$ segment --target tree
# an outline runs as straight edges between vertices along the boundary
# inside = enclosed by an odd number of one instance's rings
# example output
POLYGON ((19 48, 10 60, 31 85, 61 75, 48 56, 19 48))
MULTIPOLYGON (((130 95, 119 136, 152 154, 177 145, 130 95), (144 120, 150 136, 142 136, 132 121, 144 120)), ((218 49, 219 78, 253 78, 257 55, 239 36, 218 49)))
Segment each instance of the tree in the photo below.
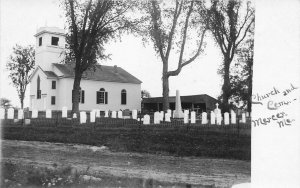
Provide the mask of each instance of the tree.
MULTIPOLYGON (((207 30, 205 25, 205 21, 199 13, 195 11, 195 7, 197 6, 193 0, 189 2, 185 1, 176 0, 174 6, 174 3, 152 0, 146 2, 145 6, 146 13, 149 17, 145 27, 145 36, 150 37, 151 41, 153 42, 155 51, 160 58, 163 65, 162 76, 162 82, 163 110, 166 111, 169 109, 169 78, 172 76, 177 76, 181 72, 182 68, 196 60, 203 50, 204 42, 204 37, 207 30), (183 58, 187 55, 185 50, 188 48, 186 45, 188 39, 191 39, 192 34, 195 34, 196 39, 195 50, 193 54, 188 58, 183 58), (177 68, 171 71, 169 70, 170 56, 172 49, 176 53, 175 49, 176 45, 179 53, 177 68), (194 33, 189 31, 192 27, 194 29, 194 33)), ((194 42, 195 38, 193 38, 194 42)))
POLYGON ((63 3, 68 26, 68 31, 66 39, 68 45, 66 55, 66 63, 71 63, 74 67, 75 76, 73 85, 72 112, 77 114, 79 110, 79 95, 81 78, 84 72, 89 69, 93 69, 97 63, 97 59, 103 59, 108 57, 104 53, 104 45, 110 40, 120 35, 122 31, 128 31, 133 26, 137 24, 135 20, 130 20, 126 13, 133 9, 134 5, 134 2, 128 2, 108 0, 88 0, 83 2, 79 2, 75 0, 65 0, 63 3))
POLYGON ((151 97, 150 92, 146 90, 142 90, 141 93, 142 100, 144 98, 150 98, 151 97))
POLYGON ((3 108, 7 109, 11 107, 12 105, 11 106, 11 101, 8 99, 4 98, 0 98, 0 107, 3 108))
POLYGON ((240 101, 244 102, 243 103, 243 108, 245 108, 246 107, 248 112, 251 112, 252 108, 251 109, 252 99, 252 90, 253 70, 253 66, 254 44, 253 33, 251 30, 252 37, 247 40, 246 40, 244 44, 241 48, 237 50, 238 61, 235 65, 235 75, 230 75, 231 87, 232 87, 231 94, 231 99, 237 103, 240 101))
POLYGON ((254 25, 254 13, 255 13, 254 9, 249 1, 246 4, 246 10, 239 10, 243 7, 241 1, 237 0, 224 1, 220 0, 213 0, 211 6, 207 10, 207 15, 210 19, 209 24, 209 28, 214 38, 222 53, 223 57, 222 71, 223 79, 222 93, 223 111, 229 111, 229 100, 231 91, 230 76, 230 66, 237 52, 237 50, 246 37, 250 30, 254 25))
POLYGON ((6 65, 7 69, 9 72, 9 76, 11 79, 13 85, 17 90, 21 105, 21 108, 23 108, 24 101, 26 88, 29 83, 29 79, 35 64, 35 52, 34 47, 30 45, 25 47, 24 47, 17 44, 13 47, 13 53, 9 58, 9 60, 6 65))

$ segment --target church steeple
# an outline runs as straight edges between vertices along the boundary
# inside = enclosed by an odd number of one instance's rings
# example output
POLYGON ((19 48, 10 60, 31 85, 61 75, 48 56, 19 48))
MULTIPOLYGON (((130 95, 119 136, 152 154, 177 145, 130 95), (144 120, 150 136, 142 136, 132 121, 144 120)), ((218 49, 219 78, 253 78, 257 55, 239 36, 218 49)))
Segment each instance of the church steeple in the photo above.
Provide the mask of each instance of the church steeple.
POLYGON ((37 30, 37 34, 33 35, 36 37, 36 52, 35 56, 36 66, 40 66, 44 71, 52 71, 52 66, 51 68, 52 63, 60 63, 64 58, 64 54, 62 53, 65 49, 65 37, 64 30, 56 27, 42 27, 37 30))

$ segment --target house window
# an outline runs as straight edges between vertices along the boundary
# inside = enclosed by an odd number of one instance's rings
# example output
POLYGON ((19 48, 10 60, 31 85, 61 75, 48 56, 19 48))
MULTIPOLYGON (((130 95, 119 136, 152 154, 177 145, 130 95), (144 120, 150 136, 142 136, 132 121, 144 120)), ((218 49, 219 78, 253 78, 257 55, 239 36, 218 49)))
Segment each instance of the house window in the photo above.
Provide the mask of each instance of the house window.
POLYGON ((99 104, 108 104, 108 93, 104 90, 106 89, 102 88, 98 91, 97 90, 96 97, 96 103, 99 104))
POLYGON ((51 45, 58 46, 58 44, 59 38, 57 37, 52 37, 51 40, 51 45))
POLYGON ((42 46, 42 37, 39 37, 39 46, 42 46))
POLYGON ((51 105, 55 105, 55 96, 51 96, 51 105))
POLYGON ((52 89, 56 89, 56 81, 52 81, 52 89))
POLYGON ((37 99, 41 99, 41 95, 40 84, 40 78, 38 75, 37 80, 37 99))
POLYGON ((80 95, 81 93, 80 99, 81 97, 81 103, 84 103, 85 101, 85 91, 83 90, 81 90, 80 95))
POLYGON ((122 105, 126 105, 127 100, 127 96, 126 91, 124 88, 121 92, 121 103, 122 105))

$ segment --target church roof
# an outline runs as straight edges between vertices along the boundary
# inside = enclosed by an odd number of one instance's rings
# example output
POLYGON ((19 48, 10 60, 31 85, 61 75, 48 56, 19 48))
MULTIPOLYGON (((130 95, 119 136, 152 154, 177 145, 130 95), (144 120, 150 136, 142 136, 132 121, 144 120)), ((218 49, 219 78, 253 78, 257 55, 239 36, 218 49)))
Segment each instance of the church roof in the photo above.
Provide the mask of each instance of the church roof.
POLYGON ((44 73, 45 73, 47 77, 53 78, 57 78, 58 76, 52 71, 44 71, 44 73))
MULTIPOLYGON (((141 84, 142 82, 138 79, 120 67, 115 66, 95 65, 95 69, 87 70, 83 73, 82 79, 93 80, 98 81, 113 82, 126 83, 141 84)), ((70 65, 64 64, 60 64, 54 63, 53 65, 61 72, 62 72, 63 76, 61 77, 74 77, 74 67, 70 65)))

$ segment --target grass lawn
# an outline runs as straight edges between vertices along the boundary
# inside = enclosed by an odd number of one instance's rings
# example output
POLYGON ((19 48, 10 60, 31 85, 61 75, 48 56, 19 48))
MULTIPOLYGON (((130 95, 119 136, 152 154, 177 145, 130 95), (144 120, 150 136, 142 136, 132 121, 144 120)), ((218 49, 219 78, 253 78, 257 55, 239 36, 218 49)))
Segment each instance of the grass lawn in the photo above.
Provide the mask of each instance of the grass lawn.
POLYGON ((251 161, 251 134, 242 134, 238 135, 231 131, 218 131, 215 129, 187 129, 186 127, 170 128, 162 128, 140 127, 136 126, 130 127, 97 127, 87 126, 67 127, 61 126, 57 127, 19 126, 4 126, 2 129, 3 139, 14 140, 39 141, 70 143, 85 144, 99 146, 107 146, 111 151, 126 152, 137 152, 144 153, 161 154, 179 156, 191 156, 216 158, 235 159, 251 161))

